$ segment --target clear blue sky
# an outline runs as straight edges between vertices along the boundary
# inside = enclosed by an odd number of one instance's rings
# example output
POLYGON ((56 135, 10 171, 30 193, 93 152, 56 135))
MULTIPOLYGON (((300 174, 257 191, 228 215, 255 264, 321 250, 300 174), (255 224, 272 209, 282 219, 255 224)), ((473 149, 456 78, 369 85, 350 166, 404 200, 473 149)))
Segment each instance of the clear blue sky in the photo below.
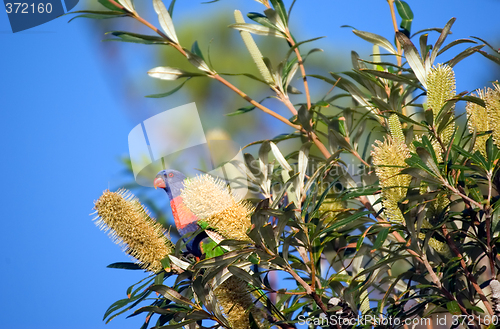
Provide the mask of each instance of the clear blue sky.
MULTIPOLYGON (((121 75, 106 67, 110 62, 101 58, 105 46, 100 41, 103 37, 92 28, 93 21, 79 19, 67 25, 68 17, 63 17, 27 31, 12 34, 5 11, 0 12, 0 128, 1 152, 0 171, 3 175, 0 197, 1 210, 0 269, 0 328, 42 328, 140 328, 143 316, 131 319, 117 318, 107 325, 101 321, 103 313, 112 302, 125 297, 126 288, 145 276, 142 272, 107 269, 106 264, 129 259, 89 220, 93 202, 105 188, 117 188, 122 178, 118 157, 128 154, 127 137, 130 130, 146 117, 141 111, 159 105, 162 110, 186 103, 186 99, 146 100, 141 96, 154 92, 147 83, 140 91, 124 90, 122 81, 116 81, 121 75), (123 94, 133 94, 132 104, 124 101, 123 94)), ((315 45, 330 50, 324 57, 337 56, 348 58, 352 48, 365 55, 371 51, 370 45, 339 26, 346 24, 393 39, 387 2, 383 0, 329 1, 311 1, 299 0, 292 14, 292 28, 295 21, 307 18, 298 25, 297 38, 302 40, 322 35, 328 36, 315 45)), ((442 27, 452 16, 457 17, 450 40, 476 35, 484 38, 500 49, 500 0, 465 1, 408 0, 415 14, 413 31, 430 27, 442 27)), ((208 20, 212 11, 225 11, 229 16, 236 7, 244 12, 262 10, 256 1, 227 1, 206 5, 193 1, 179 1, 173 18, 179 29, 191 19, 208 20)), ((476 89, 486 81, 500 78, 491 75, 493 66, 481 56, 475 56, 459 64, 456 70, 458 91, 476 89)), ((157 64, 151 49, 145 46, 133 46, 122 59, 128 68, 127 77, 145 81, 145 72, 157 64)), ((82 10, 89 4, 82 0, 75 9, 82 10)))

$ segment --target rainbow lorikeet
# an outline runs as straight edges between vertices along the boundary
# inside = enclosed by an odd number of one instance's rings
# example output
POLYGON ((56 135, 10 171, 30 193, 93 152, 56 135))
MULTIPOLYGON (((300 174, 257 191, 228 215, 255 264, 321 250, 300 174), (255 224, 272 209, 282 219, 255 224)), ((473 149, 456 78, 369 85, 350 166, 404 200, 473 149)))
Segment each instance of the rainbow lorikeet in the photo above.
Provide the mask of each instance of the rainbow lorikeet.
MULTIPOLYGON (((154 183, 155 188, 161 188, 165 190, 170 200, 170 204, 174 218, 175 224, 178 231, 181 236, 198 231, 200 227, 198 224, 198 218, 184 205, 181 194, 186 176, 180 172, 175 170, 161 170, 156 176, 154 183)), ((203 255, 210 257, 221 255, 223 252, 212 239, 210 239, 205 230, 194 237, 183 237, 184 241, 187 241, 186 247, 188 251, 198 259, 203 255)))

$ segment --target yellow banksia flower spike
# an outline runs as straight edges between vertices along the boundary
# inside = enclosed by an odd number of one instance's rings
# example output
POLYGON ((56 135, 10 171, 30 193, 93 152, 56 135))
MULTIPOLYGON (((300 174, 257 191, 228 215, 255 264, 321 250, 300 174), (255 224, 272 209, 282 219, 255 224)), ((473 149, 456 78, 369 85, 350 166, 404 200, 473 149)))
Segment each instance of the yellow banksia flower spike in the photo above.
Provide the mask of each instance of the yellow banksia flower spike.
POLYGON ((135 258, 140 266, 145 269, 152 272, 157 272, 163 269, 161 262, 162 259, 173 252, 174 247, 171 241, 167 238, 165 229, 160 224, 150 217, 149 213, 146 209, 132 193, 124 189, 121 189, 116 192, 104 191, 102 195, 95 203, 94 208, 97 214, 96 221, 96 225, 105 231, 109 231, 109 235, 114 242, 122 247, 125 252, 135 258))
POLYGON ((250 329, 249 312, 253 311, 255 307, 253 302, 253 298, 248 290, 248 283, 235 276, 231 276, 217 287, 214 291, 214 293, 223 312, 233 328, 250 329))
POLYGON ((404 218, 398 206, 398 201, 406 196, 407 188, 411 180, 411 176, 406 174, 400 175, 400 171, 407 166, 405 159, 410 158, 410 152, 406 144, 394 141, 390 136, 383 141, 377 141, 372 152, 373 162, 376 167, 375 172, 379 179, 382 188, 383 204, 386 216, 390 221, 404 223, 404 218))
POLYGON ((392 138, 395 142, 404 143, 405 143, 405 137, 403 133, 400 121, 398 115, 394 114, 392 114, 389 118, 388 120, 388 124, 390 132, 392 138))
MULTIPOLYGON (((240 31, 240 34, 260 73, 264 80, 270 85, 275 85, 276 83, 273 78, 271 73, 265 63, 262 55, 260 51, 252 37, 250 32, 246 31, 240 31)), ((239 10, 235 10, 234 15, 236 24, 244 24, 245 22, 242 14, 239 10)))
MULTIPOLYGON (((439 241, 436 239, 431 237, 429 240, 428 245, 432 247, 435 251, 444 256, 448 258, 452 258, 452 253, 447 243, 439 241)), ((432 226, 428 221, 424 220, 422 224, 422 228, 431 228, 432 226)), ((425 240, 426 235, 424 233, 420 232, 418 236, 418 237, 421 241, 425 240)))
MULTIPOLYGON (((431 109, 435 120, 438 114, 447 101, 456 95, 455 84, 455 77, 453 69, 449 66, 445 64, 439 64, 431 69, 427 77, 427 107, 431 109)), ((446 127, 441 133, 440 137, 446 146, 450 141, 456 124, 453 122, 446 127)), ((454 104, 451 109, 451 112, 454 108, 454 104)))
POLYGON ((246 233, 251 226, 251 215, 253 211, 253 207, 249 204, 236 198, 230 191, 228 187, 222 180, 214 178, 209 175, 201 175, 185 181, 181 196, 186 207, 200 220, 206 223, 211 228, 217 231, 227 238, 246 241, 250 241, 246 233))
POLYGON ((494 89, 489 88, 484 96, 484 102, 485 100, 489 121, 489 128, 493 130, 493 139, 496 146, 500 147, 500 86, 497 82, 494 86, 494 89))
MULTIPOLYGON (((466 109, 468 120, 468 127, 471 135, 475 130, 478 134, 490 130, 489 118, 487 109, 475 103, 471 102, 467 102, 466 109)), ((490 135, 484 135, 482 136, 477 136, 473 150, 478 151, 484 156, 486 156, 486 142, 490 135)), ((479 90, 477 94, 470 94, 485 100, 485 91, 479 90)))

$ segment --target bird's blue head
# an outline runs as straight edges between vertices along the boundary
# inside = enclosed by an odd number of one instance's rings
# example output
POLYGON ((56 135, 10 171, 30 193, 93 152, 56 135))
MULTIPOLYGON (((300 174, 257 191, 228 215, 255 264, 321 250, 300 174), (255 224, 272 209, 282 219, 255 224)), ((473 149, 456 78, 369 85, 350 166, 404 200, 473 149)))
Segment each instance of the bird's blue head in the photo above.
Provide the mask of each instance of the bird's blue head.
POLYGON ((154 187, 157 188, 159 187, 164 189, 167 193, 171 200, 173 199, 181 194, 181 191, 183 187, 183 182, 186 176, 180 172, 175 170, 161 170, 156 176, 154 183, 154 187))

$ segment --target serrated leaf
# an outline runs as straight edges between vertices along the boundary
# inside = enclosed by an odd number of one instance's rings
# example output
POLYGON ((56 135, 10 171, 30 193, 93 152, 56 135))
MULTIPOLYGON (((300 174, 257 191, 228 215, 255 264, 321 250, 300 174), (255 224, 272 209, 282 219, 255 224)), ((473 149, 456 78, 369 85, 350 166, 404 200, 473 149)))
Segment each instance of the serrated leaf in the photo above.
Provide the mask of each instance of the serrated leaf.
POLYGON ((153 0, 153 4, 155 11, 158 15, 159 23, 166 35, 170 40, 176 44, 178 44, 178 39, 174 27, 173 22, 169 13, 162 0, 153 0))

